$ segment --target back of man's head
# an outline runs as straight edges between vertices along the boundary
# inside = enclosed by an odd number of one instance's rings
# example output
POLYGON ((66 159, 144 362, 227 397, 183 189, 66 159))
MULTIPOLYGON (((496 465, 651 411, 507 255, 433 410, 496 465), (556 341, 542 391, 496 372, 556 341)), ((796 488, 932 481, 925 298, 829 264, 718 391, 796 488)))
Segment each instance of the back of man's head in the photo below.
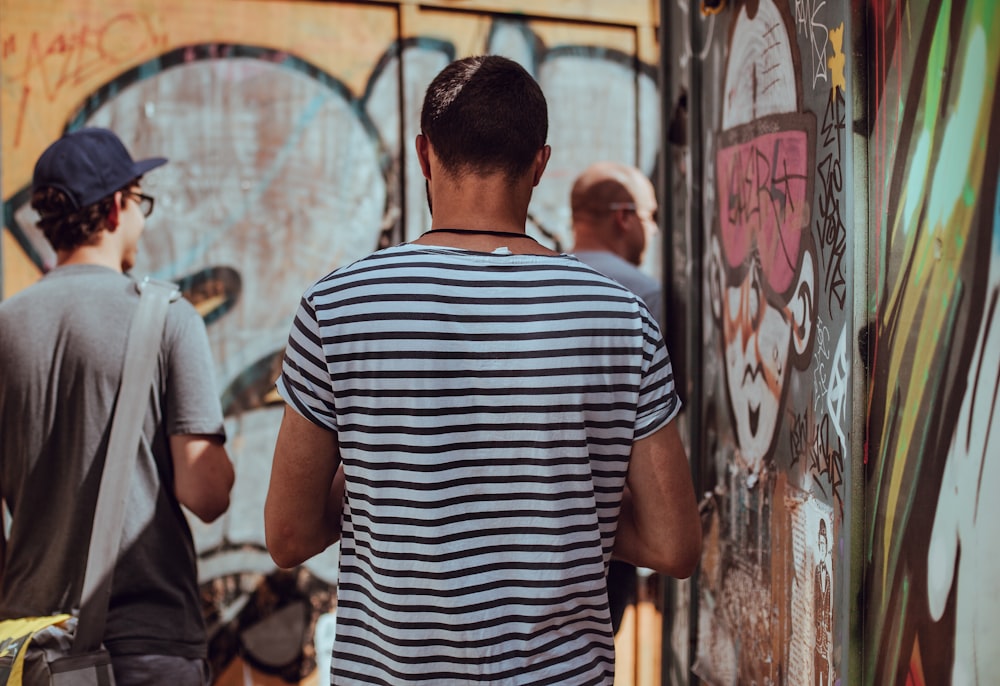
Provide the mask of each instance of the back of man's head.
POLYGON ((38 226, 55 250, 71 250, 94 242, 99 234, 109 226, 107 219, 113 204, 113 197, 116 192, 129 190, 147 172, 166 163, 167 159, 160 157, 134 160, 119 137, 112 131, 102 128, 84 128, 66 133, 46 148, 37 161, 33 173, 31 205, 40 215, 38 226))
POLYGON ((530 168, 539 150, 545 146, 548 125, 546 100, 538 84, 523 67, 509 59, 493 55, 464 58, 452 63, 436 76, 427 89, 421 115, 421 130, 431 144, 443 168, 451 175, 473 174, 483 176, 500 173, 509 178, 518 178, 530 168))
POLYGON ((570 201, 574 222, 609 218, 615 204, 635 202, 637 179, 642 175, 638 169, 622 163, 610 161, 602 161, 590 165, 576 178, 572 187, 570 201))

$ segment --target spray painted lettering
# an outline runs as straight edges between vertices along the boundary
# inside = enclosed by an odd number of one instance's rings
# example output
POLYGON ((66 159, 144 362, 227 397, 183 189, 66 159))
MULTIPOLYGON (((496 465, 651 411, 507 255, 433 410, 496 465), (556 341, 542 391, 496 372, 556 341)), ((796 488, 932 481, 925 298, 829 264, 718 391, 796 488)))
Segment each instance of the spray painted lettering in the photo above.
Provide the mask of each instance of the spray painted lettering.
POLYGON ((804 414, 790 415, 790 446, 793 466, 803 462, 805 470, 814 477, 814 487, 825 496, 832 499, 843 515, 844 447, 840 440, 838 428, 833 423, 829 415, 824 415, 817 425, 812 409, 808 407, 804 414), (824 479, 815 477, 824 477, 829 484, 829 490, 824 483, 824 479))
POLYGON ((13 34, 2 37, 2 57, 7 63, 5 88, 20 89, 18 112, 14 125, 13 145, 20 145, 22 130, 29 108, 37 94, 50 104, 67 87, 75 87, 102 73, 109 64, 126 64, 155 49, 161 48, 167 44, 167 36, 154 28, 154 23, 148 16, 124 11, 99 24, 83 24, 48 36, 35 31, 22 40, 13 34))
POLYGON ((846 228, 841 212, 841 201, 843 186, 843 173, 841 164, 842 136, 845 127, 843 93, 838 89, 826 108, 821 132, 823 150, 830 150, 817 166, 818 186, 816 229, 825 270, 824 284, 826 288, 829 312, 833 316, 835 303, 839 311, 843 310, 847 296, 846 289, 845 264, 847 244, 846 228))

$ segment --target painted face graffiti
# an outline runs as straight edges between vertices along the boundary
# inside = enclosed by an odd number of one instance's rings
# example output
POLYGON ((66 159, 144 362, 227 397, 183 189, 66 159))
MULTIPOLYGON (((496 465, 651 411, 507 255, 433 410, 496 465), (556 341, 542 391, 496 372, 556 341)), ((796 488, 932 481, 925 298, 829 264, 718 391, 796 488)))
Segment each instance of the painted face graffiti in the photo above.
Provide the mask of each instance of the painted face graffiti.
POLYGON ((722 317, 727 385, 742 457, 750 471, 756 471, 769 451, 779 418, 779 408, 785 381, 792 326, 788 308, 773 307, 764 296, 764 276, 759 257, 755 255, 744 279, 734 287, 726 287, 722 303, 722 317))
POLYGON ((712 310, 721 335, 730 413, 739 446, 737 459, 752 476, 773 456, 787 388, 788 367, 805 365, 813 334, 815 276, 809 234, 814 172, 815 116, 801 110, 797 77, 797 56, 783 14, 773 2, 761 2, 751 19, 744 8, 739 15, 745 29, 734 32, 725 78, 722 124, 715 156, 717 218, 708 266, 712 310))
POLYGON ((712 241, 713 309, 721 327, 725 355, 727 388, 744 468, 755 474, 774 449, 791 354, 799 354, 807 347, 811 326, 813 270, 811 255, 805 251, 803 234, 809 223, 809 200, 811 196, 811 144, 814 139, 814 120, 808 115, 792 113, 768 117, 722 132, 716 159, 716 176, 719 202, 718 233, 712 241))

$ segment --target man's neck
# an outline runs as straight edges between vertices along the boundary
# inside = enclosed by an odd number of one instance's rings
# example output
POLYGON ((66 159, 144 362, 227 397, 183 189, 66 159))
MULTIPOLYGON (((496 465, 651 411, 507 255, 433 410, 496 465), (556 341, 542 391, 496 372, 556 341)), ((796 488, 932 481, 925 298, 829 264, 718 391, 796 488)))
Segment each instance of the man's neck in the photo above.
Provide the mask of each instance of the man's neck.
POLYGON ((80 246, 74 249, 57 251, 57 266, 78 265, 89 265, 102 266, 119 272, 123 271, 121 257, 101 246, 80 246))
POLYGON ((527 205, 530 198, 530 189, 513 189, 507 181, 492 184, 488 182, 448 185, 445 192, 435 193, 431 229, 458 230, 423 235, 413 242, 423 245, 434 245, 460 248, 484 252, 491 252, 502 247, 516 254, 552 255, 559 254, 540 244, 526 234, 527 205))
POLYGON ((575 241, 572 252, 604 252, 623 257, 614 247, 590 230, 578 225, 574 227, 574 237, 575 241))
POLYGON ((430 169, 427 182, 429 197, 432 203, 432 229, 463 230, 462 233, 444 232, 422 236, 414 242, 427 245, 440 245, 490 251, 500 247, 509 248, 513 253, 532 254, 558 254, 526 236, 526 225, 529 205, 533 189, 544 166, 543 162, 516 178, 500 172, 484 175, 472 173, 455 175, 444 171, 430 147, 426 169, 430 169))
POLYGON ((452 193, 435 198, 432 219, 432 228, 457 228, 473 230, 504 231, 514 233, 524 233, 527 214, 527 203, 511 197, 509 193, 496 193, 485 187, 478 191, 474 189, 452 193))

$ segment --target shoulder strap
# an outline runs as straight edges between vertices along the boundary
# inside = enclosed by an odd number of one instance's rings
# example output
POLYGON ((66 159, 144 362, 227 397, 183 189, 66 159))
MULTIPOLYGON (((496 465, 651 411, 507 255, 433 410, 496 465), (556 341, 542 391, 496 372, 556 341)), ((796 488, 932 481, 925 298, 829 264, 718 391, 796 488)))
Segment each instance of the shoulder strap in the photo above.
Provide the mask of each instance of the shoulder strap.
POLYGON ((111 589, 111 582, 121 543, 126 503, 143 421, 149 405, 149 395, 169 303, 180 295, 174 283, 146 278, 138 285, 140 300, 129 329, 122 374, 97 501, 83 586, 80 611, 72 653, 81 654, 95 650, 101 645, 111 589))

